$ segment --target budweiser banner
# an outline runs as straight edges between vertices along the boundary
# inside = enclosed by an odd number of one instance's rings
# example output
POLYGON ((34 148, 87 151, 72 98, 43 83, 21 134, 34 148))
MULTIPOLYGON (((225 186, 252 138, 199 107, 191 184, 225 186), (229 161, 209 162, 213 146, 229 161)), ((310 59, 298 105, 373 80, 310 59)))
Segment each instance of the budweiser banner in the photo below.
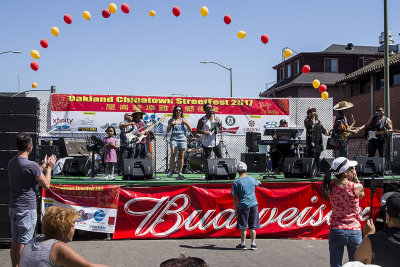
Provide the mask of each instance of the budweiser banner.
MULTIPOLYGON (((129 238, 136 239, 189 238, 229 237, 237 237, 241 235, 236 228, 236 218, 231 193, 231 184, 211 184, 209 185, 194 185, 170 186, 147 188, 121 188, 118 209, 118 218, 113 239, 120 239, 129 238)), ((284 238, 327 238, 329 231, 329 221, 331 214, 330 203, 322 198, 321 186, 320 182, 311 183, 307 182, 285 183, 264 183, 255 189, 259 206, 261 229, 257 230, 257 236, 284 238)), ((365 189, 366 195, 361 202, 360 219, 362 223, 369 217, 370 205, 370 190, 365 189)), ((376 190, 373 205, 373 219, 378 216, 380 205, 381 189, 376 190)))
MULTIPOLYGON (((175 105, 179 105, 183 107, 184 116, 187 118, 190 125, 195 128, 199 119, 204 115, 203 105, 210 102, 214 107, 214 111, 221 120, 223 124, 223 132, 230 134, 238 134, 242 135, 248 132, 263 132, 265 127, 278 127, 280 119, 285 119, 289 122, 289 103, 288 99, 260 99, 189 97, 138 96, 108 95, 84 95, 62 94, 51 94, 51 132, 96 132, 103 133, 108 126, 112 125, 119 131, 118 125, 123 119, 125 113, 131 113, 137 109, 147 112, 143 119, 145 123, 155 123, 162 118, 172 116, 172 110, 175 105)), ((165 133, 167 127, 168 119, 167 119, 156 125, 155 130, 158 133, 165 133)))
POLYGON ((84 186, 72 185, 51 185, 51 190, 42 190, 42 215, 44 215, 45 208, 54 205, 60 206, 68 208, 72 208, 79 212, 80 216, 79 220, 75 224, 75 228, 77 229, 95 232, 112 233, 114 232, 117 215, 117 210, 119 195, 119 186, 105 185, 107 186, 88 185, 84 186))

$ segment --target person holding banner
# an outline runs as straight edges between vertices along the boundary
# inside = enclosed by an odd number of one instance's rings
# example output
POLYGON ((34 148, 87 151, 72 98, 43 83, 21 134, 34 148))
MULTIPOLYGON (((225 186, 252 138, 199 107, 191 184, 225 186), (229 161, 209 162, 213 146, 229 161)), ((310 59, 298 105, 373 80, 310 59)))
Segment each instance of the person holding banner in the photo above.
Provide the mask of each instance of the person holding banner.
POLYGON ((205 115, 198 121, 196 133, 202 134, 202 144, 204 153, 205 165, 207 165, 207 161, 211 156, 212 150, 217 158, 222 158, 222 151, 221 147, 220 140, 218 133, 222 126, 222 124, 219 118, 215 116, 215 113, 211 104, 207 103, 203 105, 203 110, 205 111, 205 115))
POLYGON ((170 164, 168 172, 168 177, 172 177, 175 165, 176 154, 178 154, 178 180, 183 180, 184 176, 182 172, 184 161, 184 153, 187 147, 187 135, 191 133, 191 127, 187 120, 183 117, 183 108, 178 105, 173 108, 173 112, 172 117, 168 122, 167 133, 172 131, 170 138, 170 147, 171 149, 170 164))
POLYGON ((29 241, 23 249, 19 265, 20 267, 35 266, 82 266, 105 267, 109 265, 91 263, 85 259, 69 246, 65 243, 71 242, 73 238, 75 230, 74 228, 75 222, 80 216, 78 212, 72 209, 67 209, 57 206, 51 206, 46 209, 42 221, 42 225, 41 227, 43 235, 41 236, 37 236, 29 241))

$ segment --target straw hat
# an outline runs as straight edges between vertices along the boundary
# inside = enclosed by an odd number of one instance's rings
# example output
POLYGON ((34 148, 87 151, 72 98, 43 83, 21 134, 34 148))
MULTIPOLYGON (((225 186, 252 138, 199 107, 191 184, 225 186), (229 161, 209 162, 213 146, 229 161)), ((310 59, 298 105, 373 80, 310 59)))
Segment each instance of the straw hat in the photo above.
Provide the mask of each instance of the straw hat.
POLYGON ((333 108, 335 110, 343 110, 348 109, 354 106, 352 103, 345 101, 340 101, 340 102, 336 104, 333 108))
POLYGON ((307 109, 307 113, 308 113, 312 110, 316 111, 316 108, 311 106, 310 105, 307 109))
POLYGON ((134 117, 136 113, 141 113, 143 115, 147 114, 146 113, 142 111, 138 108, 135 108, 135 110, 132 114, 133 118, 134 117))

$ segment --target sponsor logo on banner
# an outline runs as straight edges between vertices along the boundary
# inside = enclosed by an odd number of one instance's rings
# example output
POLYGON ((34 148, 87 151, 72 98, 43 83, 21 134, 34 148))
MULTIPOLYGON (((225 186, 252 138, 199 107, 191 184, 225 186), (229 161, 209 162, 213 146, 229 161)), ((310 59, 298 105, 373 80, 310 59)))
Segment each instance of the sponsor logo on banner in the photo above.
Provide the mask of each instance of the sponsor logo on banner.
POLYGON ((229 117, 228 115, 225 119, 225 123, 229 126, 231 126, 235 125, 236 120, 234 116, 229 115, 229 117))
POLYGON ((83 115, 96 115, 96 112, 83 112, 83 115))
POLYGON ((81 126, 82 125, 93 125, 95 120, 87 118, 86 118, 80 121, 81 126))
POLYGON ((119 127, 118 123, 114 123, 110 124, 111 123, 107 123, 99 127, 102 129, 106 129, 110 126, 112 126, 117 129, 119 129, 119 127))
POLYGON ((248 123, 248 124, 250 127, 254 127, 255 126, 255 122, 252 120, 251 119, 248 123))
POLYGON ((278 122, 274 121, 267 121, 263 127, 265 128, 270 127, 278 127, 278 122))
POLYGON ((72 124, 74 119, 66 117, 67 118, 62 118, 58 117, 54 119, 53 120, 53 124, 72 124))
POLYGON ((246 132, 260 132, 261 129, 259 128, 243 128, 243 131, 246 132))
POLYGON ((234 134, 239 130, 239 127, 228 128, 222 127, 222 131, 225 133, 229 133, 234 134))
POLYGON ((79 209, 79 214, 80 214, 82 219, 85 220, 89 219, 88 218, 88 213, 84 213, 86 212, 82 209, 80 211, 79 209))
POLYGON ((97 128, 95 127, 89 128, 91 127, 78 127, 78 131, 82 131, 93 132, 97 132, 97 128))
POLYGON ((103 210, 99 210, 95 212, 94 215, 94 220, 98 222, 100 222, 104 220, 105 216, 105 212, 103 210))

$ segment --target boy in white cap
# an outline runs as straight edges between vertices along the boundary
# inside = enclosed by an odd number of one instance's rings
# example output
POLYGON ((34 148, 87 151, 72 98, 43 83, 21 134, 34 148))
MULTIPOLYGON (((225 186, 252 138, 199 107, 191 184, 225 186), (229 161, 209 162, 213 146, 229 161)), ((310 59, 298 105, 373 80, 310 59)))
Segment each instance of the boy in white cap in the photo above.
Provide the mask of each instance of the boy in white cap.
POLYGON ((258 204, 255 193, 255 187, 260 185, 261 183, 257 180, 251 177, 246 174, 247 169, 247 165, 243 162, 239 162, 236 167, 237 171, 239 175, 239 179, 238 179, 233 182, 232 189, 233 201, 237 218, 237 227, 235 227, 241 231, 241 243, 235 248, 240 249, 247 249, 245 242, 247 229, 248 227, 250 231, 251 243, 251 249, 253 250, 257 249, 255 241, 256 237, 256 233, 255 229, 259 229, 260 225, 258 208, 258 204))

